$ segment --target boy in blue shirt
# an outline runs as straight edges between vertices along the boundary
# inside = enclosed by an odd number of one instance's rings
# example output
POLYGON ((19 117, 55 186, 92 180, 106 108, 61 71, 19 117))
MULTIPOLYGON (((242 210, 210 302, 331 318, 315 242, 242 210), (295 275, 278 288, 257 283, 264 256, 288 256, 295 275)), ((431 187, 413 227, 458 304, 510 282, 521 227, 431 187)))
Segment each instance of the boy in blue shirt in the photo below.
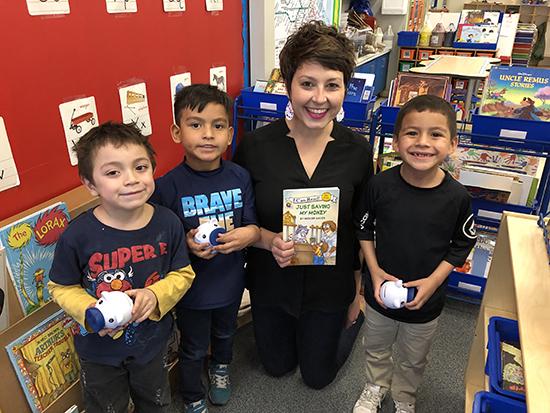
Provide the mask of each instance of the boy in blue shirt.
POLYGON ((437 96, 423 95, 410 100, 401 108, 396 120, 392 146, 403 160, 402 164, 374 176, 369 182, 357 226, 362 251, 365 257, 370 276, 366 277, 365 296, 367 303, 365 322, 366 385, 354 408, 353 413, 376 413, 390 388, 397 413, 414 413, 416 393, 427 363, 427 357, 444 303, 447 278, 453 268, 463 264, 476 241, 470 197, 465 188, 439 166, 456 148, 458 143, 455 112, 449 103, 437 96), (400 309, 387 309, 380 297, 380 286, 384 281, 402 279, 405 286, 418 289, 415 298, 400 309), (392 361, 392 346, 398 356, 392 361))
POLYGON ((187 244, 191 252, 191 262, 197 276, 187 295, 176 305, 177 323, 181 333, 180 360, 179 359, 181 389, 186 412, 199 413, 207 412, 205 393, 201 379, 203 364, 211 344, 211 357, 208 370, 210 382, 208 397, 213 404, 222 405, 227 403, 230 397, 229 366, 232 359, 233 338, 236 330, 238 311, 244 287, 244 258, 243 249, 259 240, 259 229, 256 224, 254 201, 250 177, 245 169, 229 161, 222 160, 222 156, 231 142, 233 129, 230 125, 231 99, 227 94, 210 85, 199 84, 186 87, 176 94, 174 105, 176 124, 172 125, 171 132, 173 140, 184 147, 185 157, 183 162, 158 180, 154 198, 157 202, 170 208, 182 219, 187 236, 187 244), (200 224, 209 222, 213 217, 227 232, 218 236, 216 246, 196 243, 194 237, 200 224))
POLYGON ((167 366, 164 361, 167 343, 173 327, 173 318, 169 312, 189 288, 194 278, 186 248, 184 231, 179 219, 167 208, 147 203, 154 189, 153 171, 155 167, 154 150, 148 141, 135 126, 108 122, 92 129, 75 145, 78 161, 79 174, 83 183, 94 196, 100 196, 100 205, 74 218, 57 243, 48 286, 54 301, 82 326, 88 328, 85 318, 86 309, 94 305, 103 291, 122 291, 133 299, 132 317, 128 324, 115 330, 104 329, 96 333, 75 335, 75 345, 81 364, 81 381, 86 412, 127 411, 130 395, 138 412, 165 412, 171 400, 167 366))

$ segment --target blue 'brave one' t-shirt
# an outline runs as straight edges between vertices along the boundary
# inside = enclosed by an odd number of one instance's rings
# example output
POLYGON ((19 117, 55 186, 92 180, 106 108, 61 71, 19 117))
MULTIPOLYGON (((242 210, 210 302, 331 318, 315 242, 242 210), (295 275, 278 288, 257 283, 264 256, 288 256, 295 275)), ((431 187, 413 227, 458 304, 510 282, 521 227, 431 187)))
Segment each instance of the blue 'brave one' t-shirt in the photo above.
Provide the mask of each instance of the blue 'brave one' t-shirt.
MULTIPOLYGON (((102 291, 126 291, 130 289, 142 288, 163 279, 168 272, 186 267, 190 264, 183 229, 178 217, 165 207, 154 205, 155 210, 148 224, 143 228, 136 230, 121 230, 110 227, 100 222, 90 209, 73 220, 61 236, 56 246, 55 257, 49 274, 51 281, 63 286, 80 285, 92 296, 99 298, 102 291)), ((166 345, 172 326, 172 316, 168 314, 158 321, 146 320, 138 324, 134 323, 126 328, 123 335, 116 340, 108 336, 101 337, 97 334, 75 335, 75 346, 80 357, 97 363, 118 366, 122 361, 131 360, 145 364, 158 354, 166 345)))
MULTIPOLYGON (((213 218, 217 219, 220 226, 228 230, 256 223, 254 199, 250 177, 245 169, 229 161, 222 161, 220 167, 212 171, 195 171, 184 162, 156 181, 156 188, 151 200, 172 209, 182 220, 186 232, 213 218)), ((242 250, 228 254, 218 254, 211 259, 206 260, 190 254, 191 263, 196 275, 194 283, 178 305, 185 308, 198 309, 220 308, 233 303, 241 298, 244 287, 244 254, 242 250)))

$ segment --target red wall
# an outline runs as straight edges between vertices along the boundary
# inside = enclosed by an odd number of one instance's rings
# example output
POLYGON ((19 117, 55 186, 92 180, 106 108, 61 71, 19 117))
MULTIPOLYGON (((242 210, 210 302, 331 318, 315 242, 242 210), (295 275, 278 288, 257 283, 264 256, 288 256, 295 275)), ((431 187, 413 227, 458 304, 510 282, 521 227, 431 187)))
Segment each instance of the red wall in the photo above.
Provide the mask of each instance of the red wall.
POLYGON ((0 28, 2 35, 0 46, 0 114, 4 119, 20 180, 20 186, 0 192, 0 221, 80 185, 76 168, 70 164, 58 106, 65 101, 80 97, 95 96, 99 121, 122 120, 117 84, 135 78, 146 81, 153 132, 151 139, 158 157, 157 177, 181 161, 183 152, 170 138, 169 129, 172 119, 169 76, 190 70, 193 83, 209 83, 209 68, 216 66, 227 66, 227 91, 234 98, 243 86, 242 6, 240 1, 224 1, 224 11, 213 14, 206 11, 204 0, 186 0, 186 13, 164 13, 161 0, 138 0, 138 13, 108 15, 104 1, 71 0, 71 14, 60 17, 29 16, 25 0, 0 2, 0 28))

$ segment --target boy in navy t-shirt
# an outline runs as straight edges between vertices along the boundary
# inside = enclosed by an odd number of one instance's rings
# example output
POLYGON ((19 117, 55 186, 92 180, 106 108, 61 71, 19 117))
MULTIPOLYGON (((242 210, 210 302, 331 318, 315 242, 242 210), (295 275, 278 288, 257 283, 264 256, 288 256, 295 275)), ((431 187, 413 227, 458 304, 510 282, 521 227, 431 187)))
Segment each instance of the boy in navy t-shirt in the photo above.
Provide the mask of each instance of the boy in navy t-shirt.
POLYGON ((176 94, 174 108, 176 123, 171 127, 172 139, 185 148, 185 158, 183 162, 158 180, 153 200, 175 211, 183 222, 187 237, 187 244, 191 253, 191 262, 197 276, 191 289, 176 306, 177 322, 181 332, 180 363, 180 382, 186 412, 200 413, 207 412, 205 393, 201 379, 203 363, 211 344, 211 358, 208 371, 210 382, 208 397, 213 404, 225 405, 230 398, 229 375, 228 367, 232 359, 233 336, 236 330, 237 315, 244 287, 244 260, 243 249, 259 240, 259 229, 256 223, 253 192, 250 177, 245 169, 229 161, 222 160, 222 156, 231 142, 233 129, 230 125, 231 99, 227 94, 210 85, 199 84, 186 87, 176 94), (193 240, 198 226, 214 218, 221 227, 228 231, 217 237, 218 245, 200 244, 193 240))
POLYGON ((189 288, 194 278, 185 243, 185 235, 180 221, 169 209, 147 203, 154 189, 153 171, 155 167, 154 150, 148 141, 135 126, 111 123, 105 123, 89 131, 75 146, 80 178, 91 193, 100 198, 100 205, 84 213, 72 221, 57 243, 48 286, 54 301, 90 332, 85 319, 86 309, 94 305, 104 291, 122 291, 134 300, 131 320, 127 325, 114 330, 104 329, 95 334, 83 334, 75 336, 75 345, 81 364, 81 381, 86 412, 127 411, 130 395, 138 412, 165 412, 171 400, 167 366, 164 362, 167 344, 174 323, 170 311, 189 288))

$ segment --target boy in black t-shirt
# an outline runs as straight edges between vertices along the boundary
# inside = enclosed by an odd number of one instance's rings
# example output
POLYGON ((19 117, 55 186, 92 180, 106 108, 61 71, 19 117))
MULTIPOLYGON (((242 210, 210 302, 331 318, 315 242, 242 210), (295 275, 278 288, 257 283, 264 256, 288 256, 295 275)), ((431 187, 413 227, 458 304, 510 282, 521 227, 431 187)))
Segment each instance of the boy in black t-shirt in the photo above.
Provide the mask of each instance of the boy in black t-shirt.
POLYGON ((127 412, 131 395, 137 411, 165 412, 171 401, 167 367, 164 362, 168 340, 173 327, 173 318, 169 312, 189 288, 194 278, 186 248, 184 231, 180 221, 169 209, 147 203, 154 189, 153 171, 155 167, 154 150, 148 141, 135 126, 108 122, 92 129, 75 145, 78 161, 79 174, 84 184, 93 195, 100 197, 100 205, 82 214, 72 221, 57 243, 48 286, 53 299, 82 326, 82 333, 75 337, 75 347, 80 358, 82 386, 86 413, 115 412, 127 412), (128 324, 114 330, 104 329, 95 334, 90 331, 85 320, 86 309, 94 305, 102 292, 122 291, 133 299, 132 317, 128 324))
POLYGON ((363 215, 358 218, 357 231, 370 275, 366 279, 365 296, 367 303, 365 340, 366 344, 366 367, 367 383, 354 408, 354 413, 376 413, 390 387, 397 413, 414 412, 417 389, 427 362, 427 355, 435 333, 439 316, 443 308, 447 278, 453 268, 463 264, 476 240, 470 197, 464 187, 438 166, 456 149, 458 143, 455 112, 448 102, 435 96, 423 95, 410 100, 401 109, 396 120, 392 146, 403 160, 402 164, 374 176, 369 183, 363 206, 363 215), (405 287, 415 287, 417 291, 415 298, 401 309, 387 309, 380 298, 380 287, 384 281, 402 279, 405 287), (392 348, 395 344, 397 358, 392 362, 392 348))
POLYGON ((259 234, 255 216, 254 199, 250 177, 245 169, 229 161, 222 160, 222 156, 231 142, 233 129, 230 125, 231 100, 227 94, 210 85, 196 84, 184 88, 176 94, 174 105, 176 124, 172 125, 171 131, 173 140, 185 148, 185 160, 158 180, 153 199, 175 211, 182 221, 187 235, 187 244, 191 252, 191 262, 197 276, 189 292, 176 306, 177 323, 181 333, 181 340, 179 364, 180 372, 180 384, 186 413, 207 413, 205 393, 201 379, 204 362, 211 345, 211 356, 208 371, 210 382, 208 397, 213 404, 224 405, 230 399, 229 365, 232 360, 233 337, 236 330, 238 311, 244 288, 244 260, 243 249, 257 241, 259 234), (200 224, 209 222, 213 219, 228 232, 217 236, 215 246, 195 242, 194 237, 200 224))

